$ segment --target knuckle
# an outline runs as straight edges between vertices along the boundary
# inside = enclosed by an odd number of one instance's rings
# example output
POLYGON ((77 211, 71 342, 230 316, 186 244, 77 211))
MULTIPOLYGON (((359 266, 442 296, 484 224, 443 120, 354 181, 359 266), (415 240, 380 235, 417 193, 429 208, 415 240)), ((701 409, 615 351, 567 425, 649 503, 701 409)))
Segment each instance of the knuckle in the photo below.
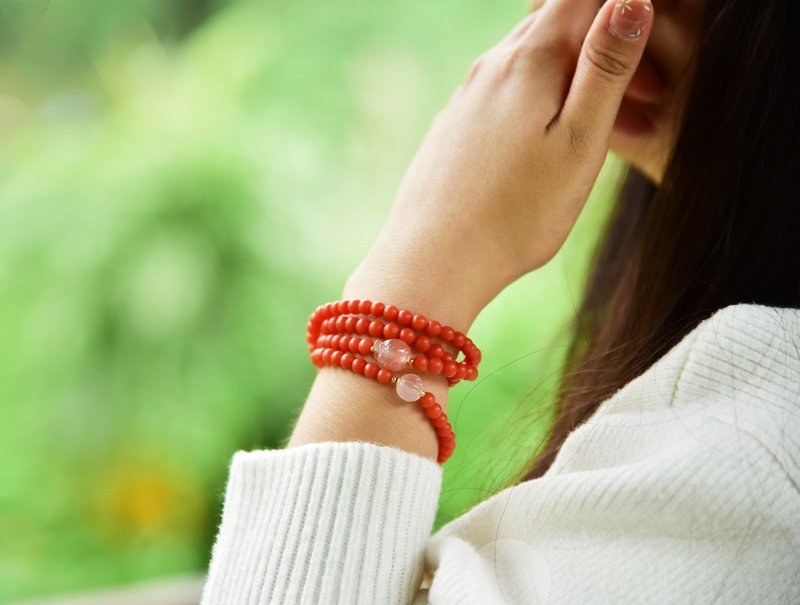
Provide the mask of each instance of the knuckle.
POLYGON ((585 57, 590 66, 596 70, 600 75, 614 82, 618 82, 630 76, 634 69, 635 65, 633 60, 623 53, 608 47, 604 47, 589 43, 586 48, 585 57))
POLYGON ((534 38, 520 41, 506 50, 502 56, 500 70, 503 76, 508 76, 517 69, 525 73, 531 74, 530 66, 539 66, 543 64, 562 65, 575 60, 574 50, 567 41, 556 37, 549 39, 534 38))
POLYGON ((525 45, 527 54, 537 57, 540 61, 542 60, 557 64, 562 64, 568 61, 574 61, 575 54, 572 46, 569 41, 561 37, 555 37, 548 39, 536 39, 529 42, 525 45))
POLYGON ((476 75, 481 68, 483 61, 480 57, 474 61, 471 65, 469 69, 466 77, 465 82, 469 82, 473 80, 476 75))
POLYGON ((570 122, 565 125, 565 132, 567 151, 568 156, 576 156, 584 154, 589 147, 590 139, 590 135, 586 128, 579 124, 570 122))
POLYGON ((526 54, 523 47, 519 45, 514 45, 503 54, 500 65, 500 73, 504 76, 508 76, 519 67, 526 60, 526 54))
POLYGON ((486 51, 475 59, 472 63, 468 71, 467 75, 465 79, 465 83, 471 82, 476 76, 485 66, 487 62, 490 51, 486 51))

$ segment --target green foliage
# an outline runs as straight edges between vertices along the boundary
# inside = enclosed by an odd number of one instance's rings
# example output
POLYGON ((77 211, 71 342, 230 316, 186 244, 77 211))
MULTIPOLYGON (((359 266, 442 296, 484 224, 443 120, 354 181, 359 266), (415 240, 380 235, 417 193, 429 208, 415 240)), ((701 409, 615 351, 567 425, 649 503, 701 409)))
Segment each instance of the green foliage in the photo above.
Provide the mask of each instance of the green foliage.
MULTIPOLYGON (((476 57, 524 14, 524 5, 475 2, 324 2, 318 1, 158 2, 154 0, 9 0, 0 6, 3 88, 0 98, 0 451, 0 600, 111 584, 205 568, 218 517, 229 457, 238 448, 280 447, 314 377, 303 339, 306 318, 317 304, 339 297, 342 283, 372 242, 405 168, 430 121, 476 57)), ((472 335, 486 350, 481 382, 455 389, 451 405, 460 447, 447 467, 439 523, 445 522, 508 481, 535 449, 549 418, 548 404, 568 335, 558 331, 573 310, 605 204, 592 200, 565 249, 549 266, 506 291, 477 322, 472 335)))

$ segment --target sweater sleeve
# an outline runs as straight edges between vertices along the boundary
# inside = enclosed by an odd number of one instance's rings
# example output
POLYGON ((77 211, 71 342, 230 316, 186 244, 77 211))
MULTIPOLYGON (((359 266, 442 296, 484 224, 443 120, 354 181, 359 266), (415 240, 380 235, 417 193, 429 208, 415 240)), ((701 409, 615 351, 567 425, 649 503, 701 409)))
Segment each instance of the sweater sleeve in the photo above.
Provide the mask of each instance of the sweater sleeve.
POLYGON ((362 442, 327 442, 280 450, 268 450, 236 453, 231 465, 223 513, 201 605, 272 603, 411 603, 421 582, 425 546, 431 533, 441 487, 442 468, 431 460, 395 448, 362 442))

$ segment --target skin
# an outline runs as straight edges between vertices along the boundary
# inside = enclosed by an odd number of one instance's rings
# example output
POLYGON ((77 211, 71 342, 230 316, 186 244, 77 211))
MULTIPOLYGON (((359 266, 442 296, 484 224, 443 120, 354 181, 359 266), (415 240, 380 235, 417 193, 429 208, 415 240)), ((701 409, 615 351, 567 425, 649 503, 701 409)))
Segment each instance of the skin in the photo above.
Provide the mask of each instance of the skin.
MULTIPOLYGON (((675 1, 660 0, 637 16, 645 20, 644 33, 635 41, 616 37, 607 28, 616 5, 610 0, 598 10, 596 2, 584 0, 550 0, 516 25, 503 40, 480 56, 444 108, 435 117, 403 179, 387 221, 371 249, 345 285, 343 299, 378 300, 420 313, 466 332, 482 309, 510 283, 547 263, 564 243, 593 187, 610 146, 660 180, 674 133, 669 127, 681 96, 677 83, 690 58, 669 45, 683 45, 686 38, 677 30, 687 16, 675 1), (652 74, 654 64, 667 75, 657 92, 652 74), (642 126, 645 99, 655 119, 642 126), (664 24, 652 18, 660 4, 665 4, 664 24), (639 64, 652 31, 653 36, 645 66, 639 64)), ((438 446, 434 432, 420 407, 400 401, 393 389, 349 372, 325 367, 319 371, 287 447, 327 441, 364 441, 396 447, 435 460, 438 446)), ((444 377, 424 374, 425 386, 445 408, 448 391, 444 377)))
MULTIPOLYGON (((655 182, 660 184, 678 132, 682 105, 687 97, 692 67, 692 58, 701 34, 702 12, 706 5, 706 0, 654 0, 654 6, 659 16, 655 21, 644 55, 624 96, 610 141, 610 148, 629 163, 637 167, 655 182)), ((533 9, 543 4, 545 0, 535 0, 533 9)))

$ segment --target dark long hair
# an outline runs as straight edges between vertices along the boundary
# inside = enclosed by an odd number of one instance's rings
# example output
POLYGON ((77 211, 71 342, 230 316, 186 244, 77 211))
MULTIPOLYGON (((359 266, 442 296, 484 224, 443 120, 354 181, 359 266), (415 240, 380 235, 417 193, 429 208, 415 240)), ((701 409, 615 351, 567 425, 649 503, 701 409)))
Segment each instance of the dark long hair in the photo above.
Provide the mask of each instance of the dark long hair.
POLYGON ((653 364, 701 321, 721 308, 738 302, 788 307, 800 307, 800 58, 800 38, 794 0, 710 0, 704 26, 705 34, 696 52, 692 85, 682 113, 682 124, 662 181, 658 188, 636 169, 629 168, 575 320, 575 334, 558 394, 556 416, 548 441, 523 475, 523 480, 540 476, 549 468, 568 433, 595 412, 600 403, 653 364))

